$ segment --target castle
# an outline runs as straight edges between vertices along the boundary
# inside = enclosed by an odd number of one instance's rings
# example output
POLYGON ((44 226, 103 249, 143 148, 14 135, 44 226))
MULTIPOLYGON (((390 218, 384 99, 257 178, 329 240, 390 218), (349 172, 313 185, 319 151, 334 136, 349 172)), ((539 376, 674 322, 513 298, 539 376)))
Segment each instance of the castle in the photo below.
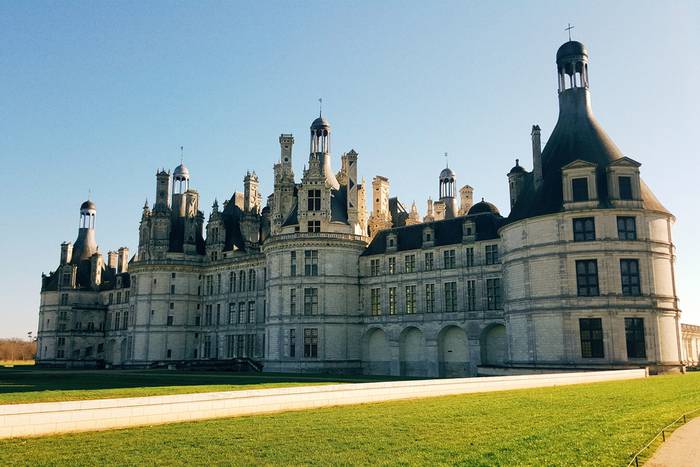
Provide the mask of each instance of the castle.
POLYGON ((457 187, 455 173, 447 167, 439 175, 439 201, 429 200, 427 215, 421 219, 415 204, 409 209, 390 195, 389 179, 377 175, 369 188, 358 176, 358 152, 343 153, 339 172, 332 171, 331 124, 321 115, 311 123, 308 163, 298 181, 292 169, 294 136, 280 135, 280 159, 274 166, 274 190, 264 204, 255 172, 244 177, 244 191, 213 207, 206 221, 184 163, 172 171, 157 172, 154 206, 143 206, 137 252, 131 257, 127 248, 108 252, 106 262, 97 247, 95 232, 96 205, 90 200, 82 204, 77 241, 62 244, 58 269, 42 278, 37 361, 41 365, 142 367, 156 365, 222 364, 243 361, 269 372, 334 372, 421 376, 462 376, 479 374, 490 368, 536 369, 649 367, 653 372, 680 371, 698 355, 684 355, 679 310, 674 275, 673 217, 640 178, 640 163, 622 153, 593 117, 590 100, 588 51, 583 44, 569 40, 557 50, 559 118, 543 149, 538 125, 532 127, 532 171, 527 171, 517 162, 507 175, 511 209, 507 218, 485 199, 473 204, 471 186, 457 187), (364 207, 367 190, 371 197, 371 213, 364 207))

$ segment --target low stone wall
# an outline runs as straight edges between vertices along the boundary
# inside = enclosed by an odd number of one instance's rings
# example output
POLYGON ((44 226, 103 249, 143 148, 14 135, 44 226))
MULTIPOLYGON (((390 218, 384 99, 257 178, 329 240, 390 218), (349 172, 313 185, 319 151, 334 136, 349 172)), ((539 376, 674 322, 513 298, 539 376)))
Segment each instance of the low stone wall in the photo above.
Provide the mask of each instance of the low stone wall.
POLYGON ((109 429, 295 410, 386 401, 472 393, 643 378, 647 376, 645 369, 476 378, 443 379, 296 387, 128 398, 27 404, 0 405, 0 438, 44 435, 71 432, 109 429))

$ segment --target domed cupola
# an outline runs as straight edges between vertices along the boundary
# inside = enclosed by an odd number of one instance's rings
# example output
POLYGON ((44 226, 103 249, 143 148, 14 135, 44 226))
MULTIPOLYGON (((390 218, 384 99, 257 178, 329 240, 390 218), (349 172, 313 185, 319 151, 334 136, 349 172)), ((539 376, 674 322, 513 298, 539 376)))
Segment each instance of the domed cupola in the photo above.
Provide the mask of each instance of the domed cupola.
POLYGON ((71 261, 72 264, 78 264, 82 261, 88 260, 97 250, 97 246, 95 234, 96 206, 94 202, 88 199, 80 205, 80 218, 78 236, 73 246, 73 251, 71 261))
POLYGON ((439 189, 440 201, 445 204, 445 219, 454 218, 457 214, 456 195, 456 176, 453 170, 447 167, 440 172, 439 179, 439 189))
POLYGON ((314 120, 310 126, 311 136, 311 144, 310 153, 330 153, 330 139, 331 127, 329 122, 319 113, 319 117, 314 120))
POLYGON ((189 189, 190 173, 186 166, 182 163, 176 167, 173 172, 173 194, 179 194, 183 193, 189 189))
POLYGON ((588 71, 588 52, 584 44, 579 42, 570 40, 562 45, 557 51, 556 58, 559 80, 559 91, 560 93, 572 88, 589 88, 588 71))
POLYGON ((497 207, 493 204, 484 200, 482 197, 482 200, 471 207, 467 215, 486 214, 492 214, 500 217, 500 212, 497 207))

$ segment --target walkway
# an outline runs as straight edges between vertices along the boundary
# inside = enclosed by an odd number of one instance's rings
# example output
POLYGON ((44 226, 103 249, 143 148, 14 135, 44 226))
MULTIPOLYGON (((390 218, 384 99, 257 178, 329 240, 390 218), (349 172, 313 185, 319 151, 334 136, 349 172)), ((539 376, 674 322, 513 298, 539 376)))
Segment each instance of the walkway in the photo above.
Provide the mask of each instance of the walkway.
POLYGON ((690 421, 673 432, 671 436, 667 437, 667 441, 663 443, 648 462, 644 464, 647 467, 694 467, 700 465, 700 416, 690 421))

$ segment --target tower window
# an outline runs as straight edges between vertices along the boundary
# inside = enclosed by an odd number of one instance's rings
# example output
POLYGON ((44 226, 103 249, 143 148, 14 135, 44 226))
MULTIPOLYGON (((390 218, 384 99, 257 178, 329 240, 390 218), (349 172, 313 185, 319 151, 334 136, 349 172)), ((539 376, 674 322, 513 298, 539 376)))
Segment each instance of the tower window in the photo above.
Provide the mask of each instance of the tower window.
POLYGON ((620 262, 621 277, 622 293, 626 296, 637 296, 641 295, 640 282, 639 261, 636 259, 621 259, 620 262))
POLYGON ((598 296, 599 294, 597 260, 576 260, 576 271, 578 296, 598 296))
POLYGON ((310 211, 321 211, 321 191, 316 189, 308 191, 307 209, 310 211))
POLYGON ((646 358, 644 327, 644 322, 643 318, 625 318, 625 328, 627 352, 628 358, 646 358))
POLYGON ((632 191, 632 186, 631 177, 627 176, 620 176, 618 178, 619 192, 619 196, 621 200, 633 200, 632 191))
POLYGON ((573 178, 572 181, 572 196, 574 202, 583 201, 589 201, 588 178, 573 178))
POLYGON ((579 218, 573 219, 574 241, 586 241, 595 240, 595 223, 593 217, 586 218, 579 218))
POLYGON ((314 221, 308 221, 308 226, 307 231, 311 233, 320 233, 321 231, 321 225, 320 221, 316 220, 312 220, 314 221))
POLYGON ((621 240, 636 240, 637 238, 635 217, 617 216, 618 238, 621 240))
POLYGON ((599 318, 581 318, 579 320, 580 330, 581 348, 582 358, 604 358, 603 334, 602 327, 602 320, 599 318))

